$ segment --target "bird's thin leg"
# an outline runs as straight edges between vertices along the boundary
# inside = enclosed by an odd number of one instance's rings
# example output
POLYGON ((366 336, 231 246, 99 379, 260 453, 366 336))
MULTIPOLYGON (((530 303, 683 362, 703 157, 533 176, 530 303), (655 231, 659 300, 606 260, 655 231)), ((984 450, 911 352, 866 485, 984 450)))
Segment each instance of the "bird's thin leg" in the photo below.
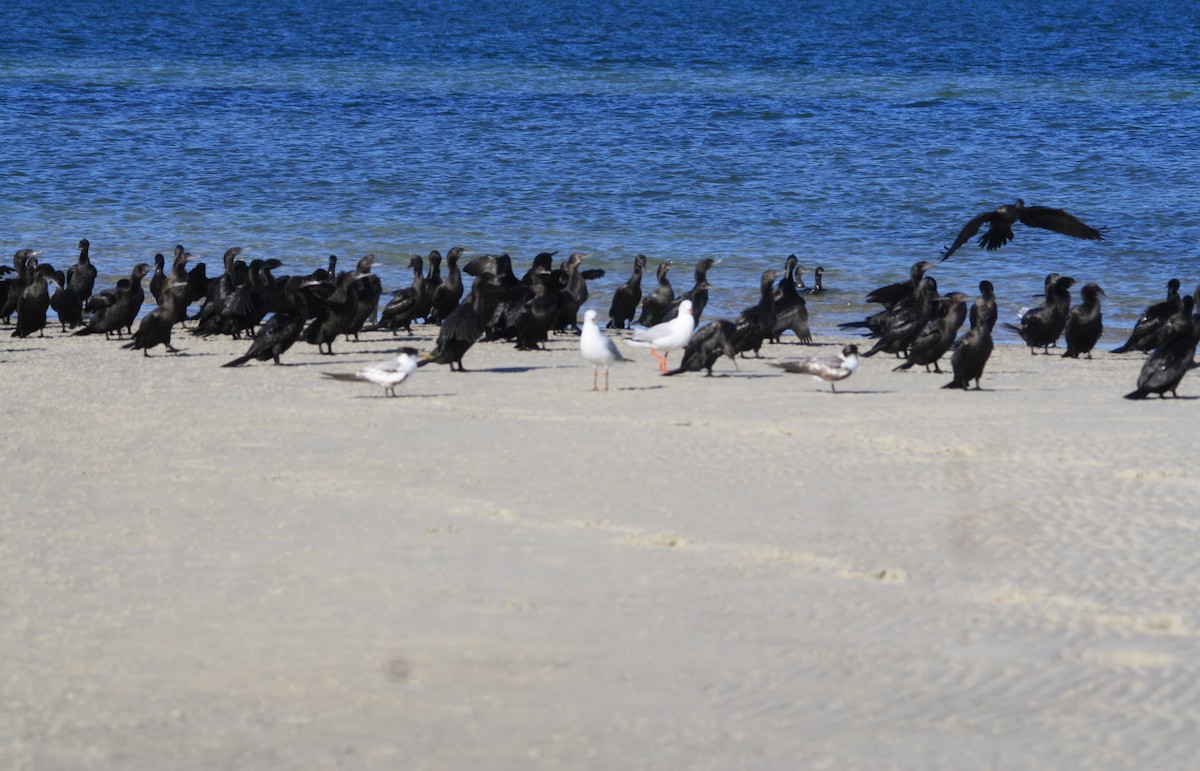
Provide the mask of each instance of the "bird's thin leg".
POLYGON ((598 391, 598 368, 594 366, 593 371, 594 376, 593 385, 593 391, 598 391))
POLYGON ((606 393, 609 389, 609 369, 606 365, 606 378, 605 391, 606 393))

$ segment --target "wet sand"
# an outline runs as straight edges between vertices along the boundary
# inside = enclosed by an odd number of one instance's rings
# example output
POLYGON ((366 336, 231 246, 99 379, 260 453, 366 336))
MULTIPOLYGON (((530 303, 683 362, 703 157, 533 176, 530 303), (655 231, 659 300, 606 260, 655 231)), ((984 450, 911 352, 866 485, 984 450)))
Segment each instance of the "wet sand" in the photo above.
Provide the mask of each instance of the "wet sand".
POLYGON ((1200 675, 1194 422, 1200 375, 1184 379, 1179 400, 1129 402, 1141 355, 1074 361, 998 347, 978 393, 941 390, 950 375, 890 372, 894 359, 873 357, 834 394, 809 377, 783 374, 766 363, 838 347, 765 346, 767 360, 717 364, 718 376, 661 378, 648 351, 624 348, 634 362, 613 368, 611 392, 597 393, 572 339, 556 338, 544 354, 480 343, 466 357, 467 374, 426 366, 390 400, 376 387, 321 379, 385 356, 401 342, 376 333, 324 356, 301 344, 278 366, 218 367, 245 350, 246 342, 178 339, 186 355, 147 358, 98 338, 50 337, 0 342, 0 383, 6 398, 0 574, 0 767, 16 769, 920 768, 1185 768, 1200 754, 1200 675))

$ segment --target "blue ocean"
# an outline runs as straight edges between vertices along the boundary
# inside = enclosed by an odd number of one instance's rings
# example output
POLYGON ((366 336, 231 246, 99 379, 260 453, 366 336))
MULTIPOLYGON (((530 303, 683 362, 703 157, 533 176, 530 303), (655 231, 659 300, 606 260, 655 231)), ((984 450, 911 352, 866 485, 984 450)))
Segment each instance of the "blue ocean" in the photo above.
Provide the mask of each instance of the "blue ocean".
POLYGON ((1189 292, 1200 279, 1200 4, 1149 0, 1014 0, 1005 4, 921 0, 697 3, 678 0, 537 3, 512 0, 309 0, 209 3, 194 0, 54 3, 8 0, 0 11, 0 168, 4 259, 25 246, 66 267, 86 237, 104 284, 179 242, 218 273, 223 250, 242 245, 247 258, 279 257, 293 273, 374 252, 387 291, 408 285, 408 254, 462 245, 477 253, 509 252, 520 274, 538 251, 583 252, 607 275, 590 283, 592 302, 602 312, 639 251, 655 265, 671 260, 676 289, 690 288, 693 264, 717 257, 708 316, 731 316, 756 299, 759 275, 794 253, 807 269, 824 266, 827 291, 808 304, 816 333, 863 315, 866 291, 905 278, 913 261, 936 258, 971 216, 1015 199, 1063 208, 1106 233, 1101 243, 1018 226, 1013 242, 993 253, 969 244, 931 272, 942 289, 974 293, 981 278, 995 283, 1003 321, 1035 302, 1050 271, 1104 286, 1108 344, 1177 276, 1189 292))

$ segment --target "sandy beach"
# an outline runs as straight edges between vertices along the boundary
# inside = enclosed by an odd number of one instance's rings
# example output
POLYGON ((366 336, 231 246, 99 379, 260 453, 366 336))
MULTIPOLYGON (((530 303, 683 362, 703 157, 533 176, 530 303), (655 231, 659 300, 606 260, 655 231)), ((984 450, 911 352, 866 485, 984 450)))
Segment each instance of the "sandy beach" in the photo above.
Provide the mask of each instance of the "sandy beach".
POLYGON ((765 359, 718 363, 716 376, 661 377, 649 352, 622 347, 634 361, 612 369, 612 391, 596 393, 574 338, 555 338, 541 354, 481 343, 466 355, 467 374, 426 366, 391 399, 374 386, 323 380, 320 372, 349 372, 408 343, 429 351, 433 334, 422 328, 414 339, 372 333, 323 357, 301 343, 281 365, 222 369, 247 343, 176 335, 185 355, 144 357, 98 338, 60 335, 0 342, 0 389, 6 396, 0 579, 0 767, 7 769, 279 769, 1188 768, 1200 757, 1200 628, 1194 424, 1200 376, 1185 378, 1177 400, 1127 401, 1144 357, 1106 354, 1080 362, 999 346, 977 393, 941 390, 950 374, 893 373, 894 358, 873 357, 833 395, 827 385, 769 367, 769 361, 835 351, 843 339, 764 346, 765 359))

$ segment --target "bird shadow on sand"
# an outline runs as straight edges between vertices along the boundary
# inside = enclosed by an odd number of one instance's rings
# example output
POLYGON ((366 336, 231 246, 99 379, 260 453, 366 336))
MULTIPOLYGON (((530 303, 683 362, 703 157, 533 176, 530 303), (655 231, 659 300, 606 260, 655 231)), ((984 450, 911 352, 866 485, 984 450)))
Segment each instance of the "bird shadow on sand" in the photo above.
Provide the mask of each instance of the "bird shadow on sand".
POLYGON ((398 394, 394 397, 378 394, 361 394, 351 397, 355 399, 372 400, 384 400, 389 401, 407 399, 429 399, 444 398, 457 395, 455 394, 443 394, 425 393, 415 394, 410 393, 406 394, 398 394))
MULTIPOLYGON (((615 391, 642 391, 661 390, 665 388, 665 385, 656 385, 654 386, 637 386, 615 387, 610 390, 615 391)), ((587 389, 587 392, 592 393, 591 389, 587 389)))
POLYGON ((1160 397, 1156 395, 1149 395, 1141 399, 1131 399, 1128 401, 1153 403, 1160 402, 1168 403, 1176 401, 1190 401, 1200 399, 1200 396, 1194 395, 1185 395, 1170 397, 1160 397))

